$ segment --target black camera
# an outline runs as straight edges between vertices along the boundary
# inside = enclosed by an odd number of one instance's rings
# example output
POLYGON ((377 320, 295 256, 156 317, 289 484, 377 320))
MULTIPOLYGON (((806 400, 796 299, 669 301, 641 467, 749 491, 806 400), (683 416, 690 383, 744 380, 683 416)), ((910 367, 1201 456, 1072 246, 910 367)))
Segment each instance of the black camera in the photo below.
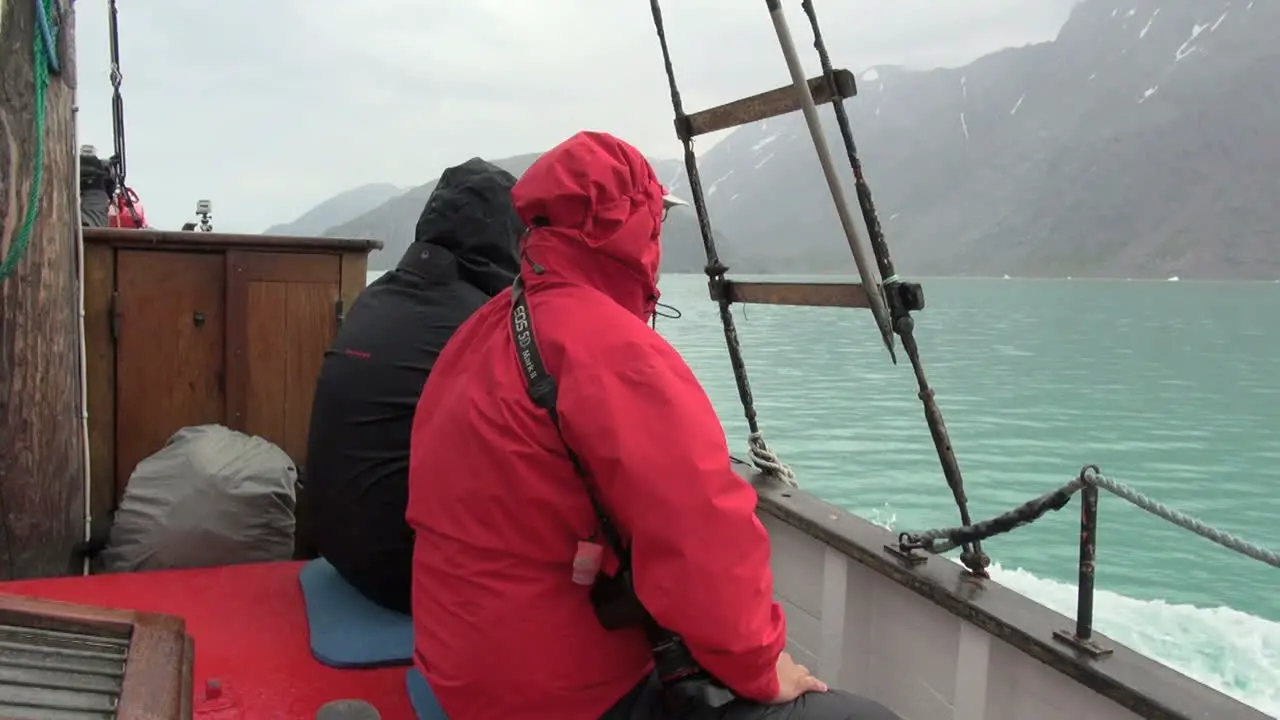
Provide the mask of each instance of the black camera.
POLYGON ((658 625, 642 604, 635 591, 628 557, 623 559, 622 566, 615 575, 598 573, 590 591, 589 598, 597 619, 606 630, 614 631, 640 627, 644 629, 654 657, 655 670, 663 690, 663 706, 669 713, 695 707, 718 708, 734 700, 733 693, 717 681, 698 664, 680 637, 658 625))
POLYGON ((601 625, 607 630, 613 631, 641 627, 653 622, 649 614, 639 600, 634 590, 631 571, 628 562, 613 576, 600 571, 590 589, 589 598, 594 612, 601 625))

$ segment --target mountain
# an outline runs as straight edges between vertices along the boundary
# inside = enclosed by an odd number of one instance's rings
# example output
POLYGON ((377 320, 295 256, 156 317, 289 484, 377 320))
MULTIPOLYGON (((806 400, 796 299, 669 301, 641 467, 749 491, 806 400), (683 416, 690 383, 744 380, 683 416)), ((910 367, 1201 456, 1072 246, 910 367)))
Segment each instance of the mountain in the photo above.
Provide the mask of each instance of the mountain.
MULTIPOLYGON (((413 239, 417 220, 427 199, 435 187, 438 178, 387 201, 357 216, 347 215, 343 222, 328 227, 322 234, 326 236, 378 239, 384 243, 384 249, 370 255, 369 266, 370 270, 384 270, 393 267, 413 239)), ((705 256, 695 215, 689 208, 673 208, 664 224, 662 269, 666 272, 698 272, 705 266, 705 256)), ((650 160, 656 172, 667 186, 685 182, 682 163, 671 160, 650 160)), ((539 157, 540 153, 533 153, 490 161, 518 177, 539 157)))
MULTIPOLYGON (((1280 278, 1280 145, 1274 133, 1280 126, 1280 48, 1271 38, 1280 24, 1280 4, 1272 0, 1134 0, 1117 6, 1113 0, 1085 0, 1077 5, 1054 41, 992 53, 962 68, 917 71, 879 66, 862 74, 858 97, 846 101, 865 172, 899 270, 919 275, 973 275, 1228 278, 1280 278)), ((803 120, 799 113, 737 129, 699 159, 714 228, 732 238, 722 254, 735 271, 764 265, 779 273, 852 272, 852 261, 803 120)), ((847 169, 843 145, 831 121, 827 136, 840 164, 847 169)), ((681 178, 672 191, 688 194, 681 178)))
MULTIPOLYGON (((1273 139, 1280 122, 1280 46, 1271 42, 1271 30, 1280 26, 1280 4, 1273 0, 1133 0, 1121 7, 1108 0, 1081 0, 1053 41, 995 52, 963 67, 918 71, 888 65, 863 72, 857 97, 845 101, 870 187, 897 267, 904 274, 927 275, 1277 279, 1280 273, 1280 143, 1273 139)), ((699 157, 699 170, 722 258, 736 273, 853 273, 853 264, 802 116, 798 113, 738 128, 699 157)), ((276 232, 291 231, 313 215, 323 218, 307 227, 327 235, 378 238, 387 245, 369 261, 372 269, 391 267, 406 247, 434 181, 403 193, 387 189, 381 199, 345 213, 337 211, 344 193, 276 232)), ((664 227, 664 271, 701 271, 705 262, 695 218, 689 209, 676 208, 664 227)), ((679 161, 657 160, 653 166, 674 193, 689 198, 688 180, 679 161)), ((821 108, 829 143, 841 166, 848 167, 831 108, 821 108)), ((538 155, 529 153, 495 162, 519 176, 538 155)))
POLYGON ((405 192, 404 189, 385 183, 365 185, 346 191, 323 202, 291 222, 272 226, 263 232, 269 235, 313 236, 321 234, 327 229, 370 210, 405 192))

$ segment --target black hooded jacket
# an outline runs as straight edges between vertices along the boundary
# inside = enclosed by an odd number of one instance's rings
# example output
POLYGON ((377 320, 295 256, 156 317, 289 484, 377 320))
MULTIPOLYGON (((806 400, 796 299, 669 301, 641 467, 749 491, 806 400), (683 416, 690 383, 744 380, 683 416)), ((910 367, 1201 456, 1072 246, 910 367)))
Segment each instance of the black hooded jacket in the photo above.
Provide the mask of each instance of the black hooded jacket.
POLYGON ((514 176, 478 157, 444 171, 416 226, 415 238, 395 268, 371 283, 353 304, 325 358, 316 388, 311 418, 300 522, 317 552, 329 560, 347 580, 381 605, 408 611, 413 537, 405 521, 411 427, 419 395, 440 352, 459 326, 494 295, 511 285, 520 268, 517 242, 524 229, 510 199, 514 176))

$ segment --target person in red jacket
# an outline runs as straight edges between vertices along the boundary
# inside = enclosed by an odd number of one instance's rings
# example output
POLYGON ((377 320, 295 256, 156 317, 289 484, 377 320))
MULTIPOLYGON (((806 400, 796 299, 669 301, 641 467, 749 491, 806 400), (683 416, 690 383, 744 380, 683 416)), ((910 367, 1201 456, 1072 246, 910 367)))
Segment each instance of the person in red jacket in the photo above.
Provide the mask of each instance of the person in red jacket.
POLYGON ((641 152, 609 134, 582 131, 541 156, 514 186, 511 199, 526 226, 518 286, 495 297, 463 324, 443 350, 419 400, 412 431, 407 520, 416 533, 412 589, 416 661, 447 715, 462 720, 576 720, 656 718, 891 720, 899 717, 877 703, 829 689, 784 652, 786 629, 782 608, 773 598, 769 537, 755 515, 756 493, 733 472, 722 427, 705 392, 677 352, 646 324, 655 313, 665 191, 641 152), (613 631, 604 627, 599 593, 628 579, 652 622, 613 631), (692 661, 660 680, 654 668, 656 626, 680 638, 692 661), (707 703, 694 700, 677 709, 664 702, 687 670, 720 692, 707 703))

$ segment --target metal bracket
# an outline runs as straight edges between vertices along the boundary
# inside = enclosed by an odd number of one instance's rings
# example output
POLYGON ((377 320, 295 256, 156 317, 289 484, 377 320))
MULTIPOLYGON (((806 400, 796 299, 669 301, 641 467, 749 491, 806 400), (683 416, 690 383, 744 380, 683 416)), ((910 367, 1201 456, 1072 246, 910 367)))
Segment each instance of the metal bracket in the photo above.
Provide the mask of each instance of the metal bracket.
MULTIPOLYGON (((675 118, 675 129, 678 137, 683 140, 768 119, 793 112, 802 108, 802 100, 793 83, 782 87, 705 110, 675 118)), ((829 74, 815 77, 807 80, 810 95, 817 106, 830 103, 837 99, 847 99, 857 95, 856 81, 853 73, 846 69, 836 69, 829 74)))
POLYGON ((1058 630, 1053 632, 1054 639, 1071 647, 1077 651, 1086 654, 1092 659, 1099 659, 1107 657, 1113 653, 1113 649, 1103 647, 1090 639, 1081 639, 1070 630, 1058 630))
POLYGON ((905 551, 894 545, 887 544, 882 547, 886 552, 912 567, 918 566, 924 564, 928 561, 928 556, 920 553, 915 550, 909 550, 905 551))
POLYGON ((925 300, 922 286, 918 282, 896 281, 883 285, 890 307, 905 312, 917 312, 925 309, 925 300))

